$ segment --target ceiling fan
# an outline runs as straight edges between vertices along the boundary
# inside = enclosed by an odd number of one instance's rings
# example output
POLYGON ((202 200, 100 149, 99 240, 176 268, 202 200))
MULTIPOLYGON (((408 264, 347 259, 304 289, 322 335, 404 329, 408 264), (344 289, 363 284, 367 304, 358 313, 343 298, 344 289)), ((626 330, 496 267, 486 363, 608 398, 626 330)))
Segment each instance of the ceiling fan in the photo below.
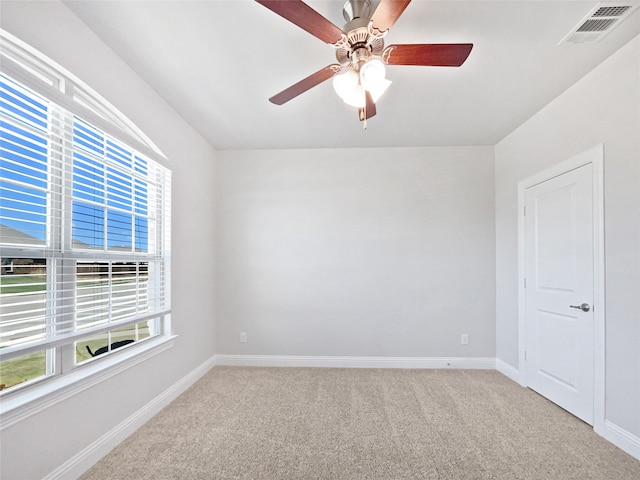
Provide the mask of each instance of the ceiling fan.
POLYGON ((403 44, 384 46, 384 37, 412 0, 381 0, 371 15, 371 0, 347 0, 343 7, 343 16, 347 22, 342 30, 301 0, 256 0, 256 1, 314 36, 336 48, 336 63, 327 66, 314 73, 270 98, 271 103, 281 105, 332 77, 335 91, 344 102, 357 108, 359 119, 364 122, 376 114, 376 102, 392 82, 385 78, 385 65, 449 66, 454 67, 461 66, 470 54, 473 44, 403 44))

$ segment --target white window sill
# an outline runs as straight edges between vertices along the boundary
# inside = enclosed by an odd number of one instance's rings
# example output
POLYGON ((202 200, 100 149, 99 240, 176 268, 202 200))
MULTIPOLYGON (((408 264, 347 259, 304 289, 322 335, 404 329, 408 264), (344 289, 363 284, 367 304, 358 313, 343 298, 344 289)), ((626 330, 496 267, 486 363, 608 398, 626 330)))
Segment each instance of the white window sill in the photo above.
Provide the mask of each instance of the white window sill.
POLYGON ((0 431, 76 394, 126 370, 127 369, 172 347, 176 336, 162 336, 144 342, 135 348, 131 348, 100 360, 79 366, 75 370, 64 375, 46 380, 16 392, 6 394, 0 400, 0 431))

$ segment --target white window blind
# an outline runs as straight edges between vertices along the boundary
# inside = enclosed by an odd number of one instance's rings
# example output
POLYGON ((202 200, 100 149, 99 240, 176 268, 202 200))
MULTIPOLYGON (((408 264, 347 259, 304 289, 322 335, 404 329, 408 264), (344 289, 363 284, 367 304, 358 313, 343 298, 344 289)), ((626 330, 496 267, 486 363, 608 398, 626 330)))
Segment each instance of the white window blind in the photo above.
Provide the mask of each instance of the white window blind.
POLYGON ((0 256, 2 260, 0 280, 0 369, 12 360, 38 353, 43 355, 43 376, 64 372, 64 366, 78 363, 80 356, 73 363, 60 357, 85 348, 94 356, 95 347, 79 345, 84 341, 102 341, 109 352, 116 339, 131 344, 150 336, 162 334, 162 319, 170 312, 170 224, 171 172, 156 157, 153 148, 145 147, 127 131, 106 124, 115 113, 91 111, 87 104, 102 105, 100 101, 90 102, 85 89, 77 102, 63 99, 73 97, 73 82, 43 82, 42 74, 32 75, 33 69, 10 60, 3 63, 0 78, 0 256), (63 86, 67 91, 56 90, 55 85, 63 86))

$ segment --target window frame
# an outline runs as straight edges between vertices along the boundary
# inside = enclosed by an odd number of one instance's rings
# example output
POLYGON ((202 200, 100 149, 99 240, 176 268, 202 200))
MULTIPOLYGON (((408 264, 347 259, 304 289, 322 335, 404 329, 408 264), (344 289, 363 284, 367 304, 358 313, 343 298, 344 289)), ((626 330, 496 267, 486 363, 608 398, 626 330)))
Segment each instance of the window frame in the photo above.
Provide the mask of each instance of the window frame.
MULTIPOLYGON (((63 193, 53 193, 64 205, 65 218, 59 218, 66 226, 54 225, 60 232, 59 237, 47 236, 70 246, 67 251, 55 244, 48 247, 1 246, 0 256, 16 258, 47 258, 47 285, 54 282, 70 282, 75 285, 78 262, 88 261, 127 262, 141 262, 154 260, 163 270, 161 291, 166 304, 161 313, 156 311, 146 316, 136 316, 128 320, 111 326, 110 331, 128 324, 137 324, 148 317, 157 319, 159 333, 115 352, 79 363, 75 362, 75 337, 86 337, 92 329, 71 337, 45 351, 56 358, 53 375, 40 377, 8 389, 0 394, 0 430, 127 369, 172 347, 176 338, 171 331, 171 270, 170 239, 171 189, 170 185, 171 169, 165 156, 130 120, 77 78, 15 37, 0 29, 0 55, 3 73, 64 110, 72 117, 67 119, 72 124, 75 116, 97 128, 104 134, 126 145, 167 170, 169 188, 162 198, 167 202, 162 205, 161 254, 136 252, 136 244, 125 254, 117 251, 76 249, 72 248, 71 207, 73 200, 73 173, 68 171, 70 159, 57 158, 53 148, 48 149, 49 162, 61 163, 66 170, 59 178, 62 185, 53 185, 63 193), (54 275, 54 263, 65 272, 60 275, 54 275)), ((72 142, 73 133, 66 132, 61 138, 64 144, 55 147, 74 151, 69 146, 72 142)), ((108 331, 105 325, 100 331, 108 331)), ((47 220, 47 229, 52 228, 47 220)))

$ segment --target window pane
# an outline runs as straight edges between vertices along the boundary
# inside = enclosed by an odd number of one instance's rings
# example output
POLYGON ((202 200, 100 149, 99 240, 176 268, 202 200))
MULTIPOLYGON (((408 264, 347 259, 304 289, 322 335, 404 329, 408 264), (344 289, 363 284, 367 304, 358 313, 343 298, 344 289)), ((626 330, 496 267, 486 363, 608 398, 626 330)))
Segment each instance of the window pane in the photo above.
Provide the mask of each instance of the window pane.
POLYGON ((98 130, 87 123, 76 117, 74 117, 73 130, 73 138, 74 150, 81 149, 99 156, 104 156, 104 135, 98 130))
POLYGON ((132 343, 138 340, 137 329, 137 325, 134 324, 111 332, 112 334, 112 342, 111 349, 119 348, 127 344, 132 343))
POLYGON ((105 332, 105 333, 82 340, 75 343, 76 359, 76 364, 77 364, 103 354, 108 351, 109 339, 109 332, 105 332))
POLYGON ((0 363, 0 390, 4 390, 22 383, 28 381, 45 376, 47 372, 46 361, 46 355, 44 351, 1 362, 0 363))
POLYGON ((76 268, 76 329, 98 326, 109 321, 110 299, 109 287, 110 279, 110 273, 109 264, 105 262, 101 262, 84 263, 78 262, 76 268))
POLYGON ((148 240, 149 236, 148 221, 146 218, 137 216, 135 218, 135 247, 136 252, 148 252, 148 240))
POLYGON ((110 251, 135 252, 149 253, 150 218, 149 201, 162 192, 149 182, 150 162, 129 148, 114 140, 83 120, 74 116, 73 190, 73 247, 80 249, 106 249, 110 251))
POLYGON ((48 108, 47 101, 32 92, 27 90, 4 75, 0 75, 0 112, 15 120, 42 131, 47 131, 47 126, 48 108))
POLYGON ((136 214, 147 215, 148 213, 148 188, 147 183, 137 179, 135 181, 135 206, 134 204, 136 214))
POLYGON ((0 242, 5 245, 37 245, 44 246, 46 242, 46 212, 47 194, 45 190, 38 190, 22 184, 18 184, 0 180, 0 242))
POLYGON ((149 289, 148 285, 149 275, 149 266, 148 262, 139 262, 138 293, 138 300, 137 304, 138 308, 138 313, 141 314, 150 311, 149 298, 149 289))
POLYGON ((128 252, 132 252, 133 219, 131 214, 127 214, 112 210, 108 210, 107 215, 107 245, 109 250, 115 250, 128 252))
POLYGON ((107 158, 114 163, 118 164, 123 167, 129 170, 131 169, 133 164, 132 159, 132 152, 129 150, 109 139, 107 142, 107 158))
POLYGON ((157 321, 155 318, 146 322, 142 322, 137 325, 138 337, 138 341, 155 335, 155 324, 157 321))
POLYGON ((136 172, 145 176, 148 174, 148 164, 147 160, 137 155, 135 155, 135 170, 136 172))
POLYGON ((148 281, 149 275, 148 262, 78 262, 76 266, 76 330, 123 320, 149 311, 148 281))
POLYGON ((46 259, 14 258, 2 257, 1 262, 0 277, 0 348, 27 343, 43 339, 46 332, 46 259))
POLYGON ((48 166, 48 141, 46 125, 48 114, 48 105, 43 99, 23 88, 5 76, 0 75, 0 243, 15 245, 46 245, 46 230, 48 166))
POLYGON ((0 166, 0 173, 3 177, 42 188, 47 188, 47 139, 40 134, 33 133, 27 129, 0 120, 0 150, 2 162, 0 166))
POLYGON ((87 204, 82 202, 74 201, 72 215, 72 230, 73 248, 84 249, 102 249, 104 246, 105 229, 104 222, 104 212, 102 208, 97 206, 87 204))
POLYGON ((132 211, 132 182, 130 174, 124 173, 119 170, 113 168, 107 167, 107 202, 108 206, 124 210, 128 212, 132 211))
POLYGON ((103 204, 104 200, 104 168, 101 162, 87 155, 84 155, 78 152, 74 152, 73 159, 73 196, 77 199, 103 204))
POLYGON ((113 283, 112 287, 113 295, 113 301, 111 310, 112 314, 112 320, 120 320, 135 315, 137 312, 138 285, 137 274, 137 263, 113 263, 113 283))
POLYGON ((157 334, 151 332, 154 328, 155 319, 148 322, 144 322, 127 326, 117 329, 76 342, 75 346, 76 354, 76 363, 80 363, 90 359, 118 349, 157 334))

